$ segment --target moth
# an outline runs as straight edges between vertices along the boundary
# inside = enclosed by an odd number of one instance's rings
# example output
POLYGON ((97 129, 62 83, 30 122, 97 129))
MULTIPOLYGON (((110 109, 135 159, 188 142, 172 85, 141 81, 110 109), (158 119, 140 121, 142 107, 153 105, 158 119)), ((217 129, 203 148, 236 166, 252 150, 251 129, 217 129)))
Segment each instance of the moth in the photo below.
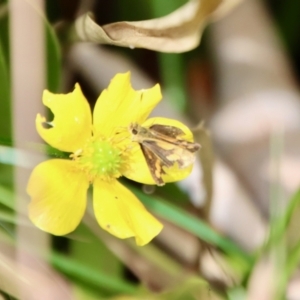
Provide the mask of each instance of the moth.
POLYGON ((143 127, 136 123, 132 123, 129 127, 129 131, 132 136, 132 141, 139 143, 140 146, 151 174, 155 182, 159 187, 165 184, 162 178, 162 174, 166 174, 163 167, 168 168, 172 167, 176 162, 181 170, 194 163, 195 159, 195 152, 201 148, 199 144, 187 141, 181 137, 185 134, 181 129, 174 126, 155 124, 149 127, 150 128, 143 127))

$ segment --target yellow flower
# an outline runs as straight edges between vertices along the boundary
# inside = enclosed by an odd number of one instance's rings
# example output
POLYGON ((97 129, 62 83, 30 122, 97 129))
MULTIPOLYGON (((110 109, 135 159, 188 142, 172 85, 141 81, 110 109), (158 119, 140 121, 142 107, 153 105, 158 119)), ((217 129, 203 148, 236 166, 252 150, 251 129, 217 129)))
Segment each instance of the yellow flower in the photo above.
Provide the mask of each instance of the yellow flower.
MULTIPOLYGON (((31 198, 29 206, 29 216, 31 220, 38 228, 55 235, 63 235, 72 232, 79 224, 84 214, 86 207, 88 185, 93 184, 93 205, 96 218, 101 227, 119 238, 135 237, 137 245, 145 245, 161 231, 163 225, 151 215, 133 193, 116 180, 122 175, 139 182, 147 184, 155 184, 138 143, 131 141, 127 128, 133 122, 146 126, 155 123, 175 126, 181 128, 186 134, 186 139, 192 140, 192 135, 188 128, 178 121, 162 118, 154 118, 146 120, 151 111, 161 99, 160 87, 156 84, 152 89, 136 91, 130 86, 130 73, 116 75, 112 80, 108 88, 102 92, 97 101, 92 115, 87 101, 82 93, 80 86, 76 83, 74 91, 68 94, 53 94, 48 91, 44 91, 43 98, 44 105, 50 108, 54 115, 54 119, 48 123, 42 115, 38 114, 36 120, 36 128, 41 137, 53 147, 66 152, 71 152, 70 159, 51 159, 36 166, 31 175, 28 184, 27 191, 31 198)), ((163 177, 165 182, 177 181, 186 177, 191 172, 191 167, 181 170, 177 167, 171 167, 163 177)))

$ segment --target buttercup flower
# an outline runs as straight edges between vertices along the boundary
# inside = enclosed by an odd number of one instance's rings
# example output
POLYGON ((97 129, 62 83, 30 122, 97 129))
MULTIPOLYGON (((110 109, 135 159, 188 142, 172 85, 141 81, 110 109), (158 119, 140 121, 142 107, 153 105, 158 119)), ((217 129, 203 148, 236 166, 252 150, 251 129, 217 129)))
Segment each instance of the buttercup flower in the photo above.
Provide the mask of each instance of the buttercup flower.
MULTIPOLYGON (((151 111, 161 99, 161 94, 159 84, 150 89, 137 91, 133 90, 130 84, 130 73, 115 75, 108 88, 102 92, 97 101, 92 115, 89 105, 77 83, 74 91, 68 94, 53 94, 48 91, 44 91, 43 102, 54 114, 54 119, 48 123, 45 117, 38 114, 36 120, 36 128, 41 137, 54 148, 71 153, 70 159, 53 159, 40 163, 33 171, 28 182, 27 191, 31 198, 29 206, 29 216, 31 220, 38 228, 55 235, 62 235, 70 233, 78 226, 85 212, 89 185, 93 184, 93 206, 96 219, 102 228, 119 238, 135 237, 137 245, 145 245, 162 230, 162 224, 149 213, 135 195, 117 180, 121 176, 146 184, 155 184, 139 145, 131 140, 128 127, 134 122, 146 127, 155 124, 169 125, 178 127, 186 134, 185 139, 192 142, 192 134, 187 127, 177 121, 164 118, 154 118, 146 120, 151 111)), ((163 177, 165 182, 177 181, 183 179, 190 173, 192 166, 180 170, 177 165, 167 170, 163 177)))

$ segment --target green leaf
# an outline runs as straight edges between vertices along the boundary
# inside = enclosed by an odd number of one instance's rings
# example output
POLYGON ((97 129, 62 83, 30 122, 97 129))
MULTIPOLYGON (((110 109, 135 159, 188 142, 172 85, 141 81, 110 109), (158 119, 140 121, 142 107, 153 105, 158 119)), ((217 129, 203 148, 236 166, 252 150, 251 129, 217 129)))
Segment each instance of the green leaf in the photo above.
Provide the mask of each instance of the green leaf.
MULTIPOLYGON (((0 19, 0 145, 3 144, 7 145, 11 143, 12 132, 11 117, 11 104, 9 66, 8 61, 9 57, 8 50, 8 39, 7 35, 8 25, 8 18, 7 17, 0 19)), ((4 184, 7 186, 12 186, 13 170, 11 166, 0 164, 0 184, 4 184)))
POLYGON ((105 291, 110 291, 118 293, 125 293, 132 294, 136 292, 137 288, 133 285, 129 283, 118 278, 109 276, 104 272, 97 271, 92 268, 87 267, 75 260, 55 252, 52 252, 51 259, 52 263, 55 267, 66 275, 74 279, 75 279, 95 288, 98 288, 105 291))
POLYGON ((77 237, 78 235, 79 239, 73 238, 75 239, 70 240, 70 244, 69 249, 70 249, 69 256, 76 260, 83 265, 90 268, 104 272, 107 276, 118 277, 123 276, 123 265, 120 261, 105 245, 102 241, 93 234, 91 232, 87 227, 81 224, 72 235, 77 237))
POLYGON ((8 18, 0 20, 0 92, 0 101, 1 105, 0 114, 0 143, 4 139, 10 139, 11 133, 11 124, 10 115, 11 111, 10 100, 10 85, 8 63, 8 56, 7 51, 8 51, 6 43, 7 43, 6 37, 7 33, 7 26, 8 18))
POLYGON ((8 16, 9 9, 7 1, 6 1, 3 3, 0 2, 0 43, 2 47, 2 54, 4 55, 6 63, 10 61, 10 55, 9 50, 10 52, 9 41, 9 14, 8 16))
POLYGON ((300 208, 300 189, 291 198, 287 207, 281 215, 274 218, 272 222, 271 221, 270 235, 265 247, 261 251, 259 257, 268 257, 269 264, 274 264, 273 268, 279 272, 278 278, 276 278, 276 282, 274 285, 274 294, 276 295, 276 299, 281 299, 284 295, 290 278, 298 266, 300 261, 300 234, 299 230, 300 208))
POLYGON ((286 236, 287 246, 290 250, 291 249, 297 246, 300 242, 299 219, 300 221, 300 188, 292 197, 286 211, 285 217, 282 224, 286 224, 287 228, 286 229, 286 236))
POLYGON ((213 294, 213 293, 210 289, 209 284, 203 280, 197 277, 190 277, 190 278, 182 282, 171 289, 162 293, 158 295, 144 295, 144 299, 163 300, 185 300, 206 299, 212 299, 210 300, 216 299, 213 294))
POLYGON ((287 238, 285 242, 287 243, 288 249, 298 244, 300 240, 299 228, 300 210, 300 188, 292 197, 284 213, 272 224, 270 237, 268 243, 270 245, 275 245, 284 239, 287 238))
POLYGON ((47 54, 46 52, 47 58, 47 88, 52 92, 56 92, 59 90, 61 79, 61 50, 59 42, 55 32, 53 29, 52 25, 46 20, 45 22, 46 26, 46 44, 47 54))
POLYGON ((9 189, 1 185, 0 186, 0 203, 5 206, 13 210, 14 208, 14 196, 13 192, 9 189))
POLYGON ((287 253, 286 254, 286 265, 285 270, 282 275, 285 279, 285 283, 286 285, 290 277, 299 265, 300 259, 300 233, 299 229, 300 211, 300 188, 292 197, 287 208, 285 213, 280 223, 281 225, 280 229, 279 236, 285 245, 287 253))
POLYGON ((16 223, 16 219, 15 214, 11 211, 5 211, 1 209, 0 212, 0 221, 2 221, 14 224, 16 223))

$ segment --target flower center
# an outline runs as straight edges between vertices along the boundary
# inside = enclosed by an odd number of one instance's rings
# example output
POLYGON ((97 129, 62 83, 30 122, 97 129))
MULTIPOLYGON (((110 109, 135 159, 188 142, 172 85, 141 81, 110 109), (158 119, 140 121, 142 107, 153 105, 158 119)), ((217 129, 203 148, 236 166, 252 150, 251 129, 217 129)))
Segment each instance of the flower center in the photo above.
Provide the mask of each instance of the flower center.
POLYGON ((101 179, 108 180, 120 177, 124 169, 126 160, 124 148, 119 146, 111 140, 104 140, 92 138, 91 140, 87 142, 84 148, 79 150, 70 156, 78 163, 77 165, 82 171, 86 172, 91 182, 97 177, 100 177, 101 179))

